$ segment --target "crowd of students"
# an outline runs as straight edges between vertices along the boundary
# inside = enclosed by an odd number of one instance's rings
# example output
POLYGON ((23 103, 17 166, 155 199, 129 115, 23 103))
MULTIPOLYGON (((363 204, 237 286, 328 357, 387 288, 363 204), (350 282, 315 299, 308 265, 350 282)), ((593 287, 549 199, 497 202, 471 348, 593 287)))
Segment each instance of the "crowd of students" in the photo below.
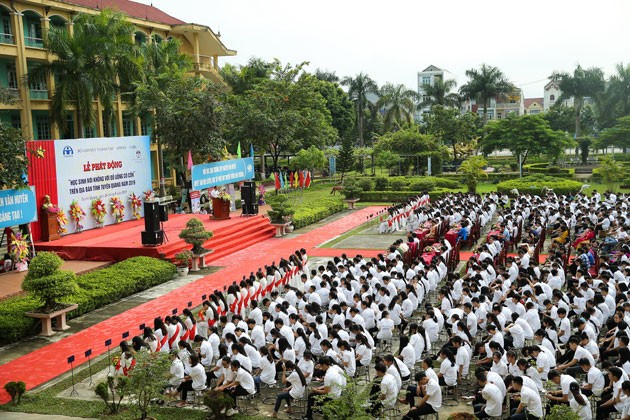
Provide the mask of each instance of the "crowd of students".
POLYGON ((604 195, 557 196, 551 192, 542 197, 525 194, 508 201, 506 196, 454 194, 430 203, 421 195, 398 207, 408 233, 407 241, 397 241, 387 252, 370 259, 343 255, 311 268, 304 249, 257 272, 221 292, 210 293, 200 312, 156 318, 153 328, 146 328, 142 337, 134 337, 131 347, 122 342, 118 374, 133 374, 133 351, 171 352, 172 363, 170 385, 184 406, 189 392, 211 388, 228 393, 234 398, 258 393, 262 387, 279 386, 272 416, 276 417, 284 401, 290 409, 295 400, 306 399, 305 418, 310 419, 321 395, 338 399, 348 378, 367 377, 374 371, 369 408, 375 417, 400 410, 400 404, 409 405, 409 411, 400 414, 407 420, 439 412, 443 398, 468 382, 475 386, 473 405, 477 418, 500 416, 505 410, 512 419, 541 419, 548 405, 567 404, 586 419, 603 419, 616 410, 629 420, 626 402, 630 387, 630 351, 628 347, 630 254, 623 231, 628 224, 626 196, 604 195), (472 225, 493 223, 493 234, 483 238, 462 274, 448 270, 451 244, 436 234, 438 245, 429 262, 420 254, 408 259, 416 228, 427 221, 468 230, 472 225), (534 257, 534 247, 548 232, 554 245, 542 265, 534 257), (501 261, 499 255, 513 245, 516 255, 501 261), (548 391, 547 380, 560 387, 548 391))

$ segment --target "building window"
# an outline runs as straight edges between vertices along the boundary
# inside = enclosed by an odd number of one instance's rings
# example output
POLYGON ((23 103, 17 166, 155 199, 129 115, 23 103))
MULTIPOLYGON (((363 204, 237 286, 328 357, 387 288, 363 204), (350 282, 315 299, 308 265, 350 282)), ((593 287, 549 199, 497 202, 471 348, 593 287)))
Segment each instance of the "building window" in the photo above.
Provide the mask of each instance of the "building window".
POLYGON ((94 126, 88 128, 84 128, 84 134, 85 132, 84 138, 92 138, 96 137, 95 131, 96 133, 96 131, 94 126))
POLYGON ((551 94, 553 95, 550 95, 550 101, 555 101, 555 95, 551 94))
POLYGON ((12 114, 11 117, 11 126, 16 129, 21 129, 21 119, 19 114, 12 114))
POLYGON ((61 134, 61 138, 64 139, 75 139, 74 122, 73 114, 69 113, 67 116, 66 125, 65 130, 62 130, 61 134))
POLYGON ((430 85, 431 83, 431 77, 429 76, 422 76, 422 84, 425 85, 430 85))
POLYGON ((36 122, 37 140, 47 140, 51 139, 50 122, 48 116, 38 115, 36 118, 36 122))
POLYGON ((537 109, 533 109, 529 111, 529 114, 532 115, 539 114, 540 112, 541 111, 537 109))
POLYGON ((500 119, 498 120, 502 119, 502 113, 497 113, 497 119, 500 119))
POLYGON ((14 40, 12 32, 10 16, 8 12, 4 9, 2 9, 0 17, 0 23, 1 27, 0 30, 0 43, 10 44, 14 44, 14 40))
POLYGON ((7 76, 8 88, 13 90, 17 90, 18 88, 18 82, 16 68, 15 64, 7 64, 6 68, 7 70, 7 76))

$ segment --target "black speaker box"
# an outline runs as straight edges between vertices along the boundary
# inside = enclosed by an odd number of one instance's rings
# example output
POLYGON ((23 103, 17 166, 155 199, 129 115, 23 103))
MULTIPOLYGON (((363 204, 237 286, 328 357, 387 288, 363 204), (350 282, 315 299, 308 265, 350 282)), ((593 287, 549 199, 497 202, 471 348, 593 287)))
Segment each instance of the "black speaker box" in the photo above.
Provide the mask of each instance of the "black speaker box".
POLYGON ((245 204, 257 204, 256 191, 256 183, 253 181, 245 181, 241 187, 241 197, 245 204))
POLYGON ((160 205, 156 202, 144 202, 144 208, 145 232, 155 232, 160 230, 160 205))
POLYGON ((142 244, 146 246, 156 246, 161 245, 164 241, 164 230, 158 230, 150 232, 145 231, 141 232, 141 236, 142 244))
POLYGON ((242 214, 245 215, 257 215, 259 211, 258 206, 258 204, 243 204, 242 210, 242 214))
POLYGON ((168 209, 167 205, 160 204, 159 207, 159 220, 160 222, 164 222, 168 221, 168 209))

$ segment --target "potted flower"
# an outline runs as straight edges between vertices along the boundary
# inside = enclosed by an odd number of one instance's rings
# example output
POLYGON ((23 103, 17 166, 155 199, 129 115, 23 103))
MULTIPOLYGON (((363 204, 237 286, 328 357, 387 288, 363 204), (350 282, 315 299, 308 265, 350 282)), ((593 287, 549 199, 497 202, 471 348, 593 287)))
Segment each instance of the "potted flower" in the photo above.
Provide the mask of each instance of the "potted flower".
POLYGON ((67 233, 67 229, 65 227, 68 223, 68 219, 63 209, 59 208, 57 214, 57 220, 59 227, 58 231, 59 235, 63 235, 67 233))
POLYGON ((186 276, 189 272, 189 267, 191 262, 193 258, 193 253, 189 250, 185 250, 175 255, 175 264, 177 268, 177 271, 180 277, 186 276))
POLYGON ((16 270, 20 272, 28 270, 28 257, 30 253, 29 246, 28 235, 24 235, 18 231, 17 233, 13 234, 11 239, 12 243, 10 255, 15 265, 16 270))
POLYGON ((156 198, 155 192, 152 190, 148 190, 144 192, 143 193, 143 197, 145 202, 151 202, 155 201, 155 196, 156 198))
POLYGON ((345 201, 348 205, 348 209, 355 209, 355 203, 359 201, 360 195, 363 190, 356 182, 356 181, 351 179, 346 182, 342 190, 341 189, 341 194, 345 197, 345 201))
POLYGON ((271 210, 269 210, 267 214, 271 222, 271 225, 276 228, 276 237, 280 237, 286 235, 286 228, 291 224, 292 216, 294 215, 295 211, 288 202, 287 196, 283 194, 279 194, 267 200, 271 206, 271 210))

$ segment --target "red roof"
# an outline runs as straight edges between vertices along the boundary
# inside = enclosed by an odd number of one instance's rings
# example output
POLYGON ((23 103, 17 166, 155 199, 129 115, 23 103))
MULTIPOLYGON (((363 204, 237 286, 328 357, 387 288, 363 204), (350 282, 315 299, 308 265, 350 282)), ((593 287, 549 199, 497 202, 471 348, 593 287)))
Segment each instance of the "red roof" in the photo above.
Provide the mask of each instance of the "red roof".
POLYGON ((525 98, 524 101, 524 106, 525 108, 529 108, 534 102, 536 102, 541 106, 543 106, 544 100, 544 98, 525 98))
POLYGON ((144 19, 151 21, 170 25, 185 24, 185 22, 173 17, 158 9, 150 5, 147 5, 127 0, 69 0, 64 2, 74 4, 95 9, 110 9, 117 10, 124 13, 133 18, 144 19))

